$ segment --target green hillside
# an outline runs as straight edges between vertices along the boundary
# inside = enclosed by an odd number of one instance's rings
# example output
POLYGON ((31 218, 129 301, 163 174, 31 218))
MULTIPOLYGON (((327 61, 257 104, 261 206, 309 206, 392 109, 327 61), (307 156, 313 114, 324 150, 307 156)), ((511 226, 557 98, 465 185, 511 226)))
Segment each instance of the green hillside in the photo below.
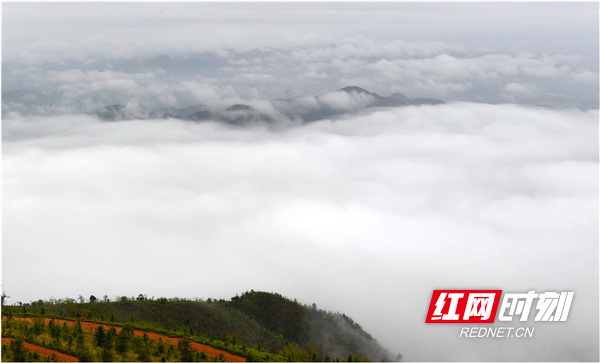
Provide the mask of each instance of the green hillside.
MULTIPOLYGON (((140 330, 159 332, 174 337, 184 337, 190 341, 206 344, 240 356, 252 361, 265 360, 305 361, 396 360, 396 356, 391 354, 357 324, 345 315, 318 310, 315 305, 307 306, 273 293, 251 291, 227 300, 193 300, 174 298, 149 299, 142 295, 135 298, 122 297, 117 301, 110 301, 92 296, 84 302, 81 296, 78 303, 71 299, 52 301, 40 301, 19 306, 3 306, 2 311, 3 316, 33 315, 47 318, 66 319, 78 319, 84 316, 86 322, 100 322, 119 327, 127 325, 140 330)), ((159 360, 165 356, 149 354, 145 356, 146 360, 159 360)), ((181 359, 176 354, 169 357, 174 360, 181 359)), ((5 336, 4 325, 1 333, 5 336)))

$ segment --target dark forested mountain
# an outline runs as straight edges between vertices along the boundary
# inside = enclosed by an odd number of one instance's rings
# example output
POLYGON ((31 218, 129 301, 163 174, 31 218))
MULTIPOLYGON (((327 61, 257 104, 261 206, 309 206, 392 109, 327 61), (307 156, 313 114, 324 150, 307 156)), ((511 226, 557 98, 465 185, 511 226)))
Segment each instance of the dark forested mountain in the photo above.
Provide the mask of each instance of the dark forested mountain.
POLYGON ((274 121, 271 117, 266 114, 261 112, 250 106, 241 104, 236 104, 218 112, 201 111, 185 116, 184 119, 193 121, 214 120, 234 125, 241 125, 258 122, 263 122, 270 123, 274 121))
POLYGON ((112 121, 125 120, 129 118, 125 111, 125 106, 116 104, 112 105, 102 106, 94 109, 90 112, 93 114, 104 120, 112 121))
POLYGON ((409 98, 399 93, 396 93, 389 97, 384 97, 356 86, 349 86, 336 91, 317 96, 314 96, 314 103, 309 107, 301 107, 307 102, 307 97, 299 97, 289 100, 280 101, 280 107, 287 116, 293 119, 299 119, 304 122, 308 122, 335 117, 351 112, 356 112, 364 109, 378 107, 400 107, 413 104, 409 98))
POLYGON ((315 305, 307 306, 274 293, 250 291, 227 300, 198 300, 155 298, 149 299, 142 295, 135 298, 122 297, 110 302, 106 297, 102 300, 91 296, 88 302, 76 302, 70 299, 48 302, 41 301, 18 306, 3 306, 2 311, 3 316, 17 316, 21 314, 30 314, 57 319, 84 319, 88 322, 122 325, 127 324, 147 331, 170 332, 181 337, 187 336, 214 342, 220 347, 229 347, 232 353, 245 356, 250 360, 360 360, 397 360, 399 356, 393 355, 346 315, 319 310, 315 305))
POLYGON ((207 107, 202 104, 196 104, 191 106, 180 108, 167 108, 154 111, 150 112, 148 116, 150 118, 158 119, 163 118, 172 118, 185 119, 189 116, 198 112, 207 111, 207 107))
MULTIPOLYGON (((152 111, 148 113, 135 112, 126 112, 126 108, 121 105, 111 105, 97 108, 89 112, 104 120, 124 120, 138 118, 163 119, 170 118, 193 121, 216 121, 233 125, 244 125, 254 123, 274 123, 279 117, 302 123, 338 117, 351 112, 357 112, 368 108, 385 107, 398 107, 414 105, 434 105, 444 103, 439 99, 421 98, 411 99, 401 93, 395 93, 388 97, 381 96, 356 86, 349 86, 336 91, 314 96, 302 96, 289 99, 270 100, 271 107, 269 113, 258 110, 250 105, 238 104, 219 110, 210 110, 203 103, 181 108, 169 108, 152 111)), ((161 58, 155 61, 168 62, 168 59, 161 58)))
POLYGON ((378 342, 349 317, 338 313, 334 314, 317 309, 315 305, 308 307, 289 300, 279 295, 261 292, 246 293, 239 298, 233 298, 230 304, 233 308, 242 312, 275 333, 282 336, 285 340, 296 343, 301 347, 314 346, 321 357, 327 356, 345 358, 351 353, 370 358, 372 360, 392 360, 396 357, 380 346, 378 342))
POLYGON ((352 94, 352 93, 371 96, 373 100, 371 104, 367 107, 396 107, 408 105, 410 104, 410 99, 406 96, 400 93, 396 93, 389 97, 385 97, 381 96, 376 93, 372 93, 366 90, 359 87, 353 86, 348 86, 337 91, 342 92, 352 94))

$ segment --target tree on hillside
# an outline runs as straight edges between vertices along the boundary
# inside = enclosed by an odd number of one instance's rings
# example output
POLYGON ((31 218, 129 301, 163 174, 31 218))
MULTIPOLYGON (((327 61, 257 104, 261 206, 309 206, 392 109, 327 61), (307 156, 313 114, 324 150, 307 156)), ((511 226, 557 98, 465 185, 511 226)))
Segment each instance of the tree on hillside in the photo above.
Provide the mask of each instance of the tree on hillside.
POLYGON ((123 334, 120 334, 124 331, 121 331, 117 336, 115 343, 115 349, 119 354, 123 354, 127 352, 129 348, 129 337, 123 334))
MULTIPOLYGON (((77 350, 80 351, 80 352, 85 350, 85 338, 83 334, 82 334, 75 336, 75 341, 77 350)), ((80 358, 80 361, 85 361, 82 357, 78 357, 80 358)))
POLYGON ((48 325, 49 332, 50 330, 50 335, 55 341, 55 343, 58 343, 58 341, 61 335, 62 330, 61 329, 58 325, 54 323, 54 319, 51 319, 48 325))
POLYGON ((180 355, 180 361, 185 362, 193 362, 195 357, 194 356, 194 352, 191 347, 190 341, 183 339, 178 342, 178 348, 180 355))
POLYGON ((94 295, 90 295, 89 299, 90 303, 93 303, 97 301, 97 299, 94 295))
POLYGON ((121 330, 116 339, 115 346, 115 350, 121 354, 122 354, 128 351, 131 341, 134 335, 134 331, 132 326, 130 324, 126 324, 121 330))
POLYGON ((109 348, 107 349, 112 349, 114 341, 116 340, 117 334, 116 330, 114 327, 110 327, 106 333, 105 342, 105 347, 109 348))
POLYGON ((101 324, 96 330, 94 334, 94 338, 95 342, 98 347, 105 347, 106 345, 106 335, 104 327, 101 324))
POLYGON ((13 357, 14 362, 23 362, 28 360, 27 357, 27 352, 25 348, 21 339, 16 339, 10 342, 10 349, 12 353, 13 357))
POLYGON ((163 338, 159 338, 156 349, 157 355, 162 355, 165 351, 165 344, 162 339, 163 338))
POLYGON ((146 333, 144 333, 143 340, 142 344, 138 346, 136 350, 138 354, 138 359, 143 362, 148 361, 151 354, 149 340, 146 333))
POLYGON ((78 320, 77 323, 74 328, 74 334, 77 335, 83 335, 83 331, 80 320, 79 322, 78 320))
POLYGON ((114 355, 112 350, 107 348, 103 348, 100 357, 103 362, 113 362, 114 360, 114 355))

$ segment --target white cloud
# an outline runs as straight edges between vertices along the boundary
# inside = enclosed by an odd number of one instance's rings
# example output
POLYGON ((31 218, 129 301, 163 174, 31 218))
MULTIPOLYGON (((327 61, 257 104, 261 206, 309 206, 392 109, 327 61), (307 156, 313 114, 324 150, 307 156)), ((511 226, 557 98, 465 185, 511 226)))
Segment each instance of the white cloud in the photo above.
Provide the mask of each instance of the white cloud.
POLYGON ((336 110, 346 111, 357 110, 366 107, 370 105, 374 102, 374 98, 369 94, 365 93, 349 92, 338 91, 334 92, 328 93, 319 97, 319 101, 327 106, 332 108, 336 110))
POLYGON ((599 80, 599 76, 598 73, 596 73, 589 71, 582 71, 580 72, 575 72, 573 75, 574 80, 578 82, 585 83, 594 84, 598 84, 599 80))
POLYGON ((368 67, 387 75, 399 79, 428 77, 441 81, 484 79, 495 79, 499 77, 515 76, 520 75, 533 78, 561 78, 573 73, 569 66, 558 64, 554 57, 542 57, 538 59, 536 56, 528 54, 516 56, 492 54, 471 58, 459 58, 445 54, 441 54, 434 57, 422 59, 420 58, 398 59, 391 61, 383 59, 369 65, 368 67))
POLYGON ((247 74, 242 74, 237 76, 237 80, 238 79, 245 82, 271 82, 275 80, 275 78, 273 75, 264 73, 245 73, 247 74))
POLYGON ((527 96, 532 94, 531 90, 530 90, 529 86, 523 84, 515 83, 509 83, 504 87, 504 91, 510 93, 516 94, 519 95, 523 95, 527 96))
POLYGON ((9 118, 4 122, 3 195, 4 240, 3 287, 17 300, 80 294, 132 294, 228 297, 250 288, 273 291, 349 315, 391 349, 411 360, 487 360, 500 345, 505 353, 495 360, 570 360, 573 348, 581 359, 597 358, 597 306, 597 293, 598 211, 598 111, 558 111, 502 105, 496 106, 458 103, 432 107, 406 107, 272 131, 261 127, 234 129, 211 123, 189 123, 172 120, 101 123, 89 117, 9 118), (539 326, 539 335, 522 347, 519 342, 461 340, 453 329, 427 326, 421 321, 433 288, 497 287, 507 291, 526 291, 531 288, 574 290, 578 299, 560 336, 546 336, 554 327, 539 326), (98 268, 111 260, 112 272, 98 268), (562 333, 577 337, 578 341, 564 340, 562 333), (55 263, 68 258, 69 264, 55 263))
POLYGON ((47 72, 48 79, 47 80, 51 82, 68 83, 83 83, 103 81, 124 80, 130 80, 145 81, 152 80, 156 77, 155 73, 148 72, 142 73, 128 74, 123 72, 105 71, 98 71, 94 70, 88 71, 83 71, 79 69, 71 69, 64 71, 51 71, 47 72))
MULTIPOLYGON (((493 52, 470 54, 441 42, 425 43, 417 41, 377 40, 364 37, 349 37, 332 40, 328 45, 320 41, 300 48, 277 45, 247 52, 242 49, 222 51, 201 55, 172 53, 172 67, 167 70, 157 68, 149 72, 142 57, 121 60, 113 59, 114 65, 106 59, 88 65, 85 61, 94 55, 78 47, 80 61, 63 62, 62 70, 46 70, 57 66, 51 62, 38 67, 10 63, 6 72, 6 84, 8 90, 24 88, 51 88, 65 91, 63 102, 75 105, 136 102, 150 111, 169 106, 187 106, 191 101, 209 103, 216 97, 200 98, 206 92, 202 90, 186 90, 191 83, 218 85, 223 88, 232 87, 245 98, 283 98, 282 89, 291 89, 297 94, 313 95, 328 92, 350 85, 359 85, 382 95, 400 92, 413 97, 430 97, 441 98, 447 101, 458 100, 497 103, 510 102, 551 105, 557 107, 597 107, 597 66, 590 67, 585 64, 586 59, 575 53, 558 53, 546 54, 526 51, 513 54, 493 52), (516 84, 527 85, 528 91, 515 89, 516 84), (420 54, 410 51, 422 47, 429 50, 420 54), (102 96, 89 92, 105 92, 102 96), (163 91, 155 92, 157 86, 163 91)), ((21 111, 27 106, 19 99, 5 102, 6 111, 21 111)), ((57 109, 57 105, 36 105, 30 109, 46 108, 57 109)), ((55 46, 60 50, 60 44, 52 43, 48 47, 55 46)), ((74 111, 87 111, 80 107, 74 111)))

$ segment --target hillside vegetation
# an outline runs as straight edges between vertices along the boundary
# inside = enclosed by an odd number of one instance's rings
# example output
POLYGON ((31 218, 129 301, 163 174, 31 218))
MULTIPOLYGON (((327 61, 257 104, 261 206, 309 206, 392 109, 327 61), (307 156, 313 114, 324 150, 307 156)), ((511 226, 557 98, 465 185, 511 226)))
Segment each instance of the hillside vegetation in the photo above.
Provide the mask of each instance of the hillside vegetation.
MULTIPOLYGON (((251 291, 227 300, 193 300, 174 298, 147 299, 143 294, 136 298, 120 297, 116 302, 91 296, 88 300, 80 296, 78 303, 72 299, 33 302, 16 306, 3 306, 2 338, 16 338, 3 351, 2 360, 18 360, 12 345, 27 342, 75 356, 81 361, 208 361, 231 360, 268 361, 362 361, 397 360, 355 322, 345 315, 318 310, 315 305, 307 306, 273 293, 251 291)), ((32 356, 25 360, 35 360, 32 356)))

